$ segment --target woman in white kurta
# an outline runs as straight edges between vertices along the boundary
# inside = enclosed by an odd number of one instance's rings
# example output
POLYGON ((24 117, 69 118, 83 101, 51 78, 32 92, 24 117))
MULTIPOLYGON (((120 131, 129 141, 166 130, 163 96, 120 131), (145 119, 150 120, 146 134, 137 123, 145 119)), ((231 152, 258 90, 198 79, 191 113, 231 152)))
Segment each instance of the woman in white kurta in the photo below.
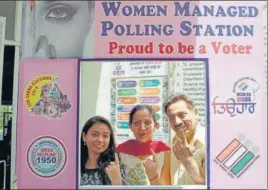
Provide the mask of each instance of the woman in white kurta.
POLYGON ((121 160, 125 167, 126 171, 126 183, 129 185, 170 185, 169 161, 170 163, 170 148, 160 141, 153 141, 152 138, 154 130, 157 128, 158 124, 155 118, 155 113, 151 106, 145 105, 138 105, 132 109, 130 114, 129 123, 132 131, 136 139, 129 140, 121 144, 117 148, 117 150, 120 154, 121 160))

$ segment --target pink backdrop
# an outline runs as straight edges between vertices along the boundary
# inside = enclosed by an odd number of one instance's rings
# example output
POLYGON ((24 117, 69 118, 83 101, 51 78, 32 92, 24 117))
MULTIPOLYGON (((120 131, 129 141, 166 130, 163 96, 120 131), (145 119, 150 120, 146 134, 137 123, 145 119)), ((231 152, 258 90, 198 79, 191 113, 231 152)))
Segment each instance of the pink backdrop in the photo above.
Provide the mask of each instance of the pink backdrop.
POLYGON ((18 111, 18 116, 17 149, 18 189, 39 188, 48 189, 64 189, 69 188, 73 189, 76 188, 76 181, 77 177, 76 173, 77 161, 76 157, 77 141, 76 137, 77 131, 77 111, 78 75, 78 64, 77 60, 67 60, 26 60, 21 62, 20 65, 18 111), (49 74, 58 76, 57 83, 64 94, 67 94, 72 106, 67 112, 63 113, 61 119, 48 119, 44 117, 30 115, 24 104, 23 94, 25 88, 32 79, 44 74, 49 74), (67 153, 67 161, 61 172, 57 175, 51 178, 45 178, 39 177, 31 172, 30 168, 27 163, 27 151, 31 143, 40 136, 51 136, 55 137, 61 141, 65 148, 67 153))

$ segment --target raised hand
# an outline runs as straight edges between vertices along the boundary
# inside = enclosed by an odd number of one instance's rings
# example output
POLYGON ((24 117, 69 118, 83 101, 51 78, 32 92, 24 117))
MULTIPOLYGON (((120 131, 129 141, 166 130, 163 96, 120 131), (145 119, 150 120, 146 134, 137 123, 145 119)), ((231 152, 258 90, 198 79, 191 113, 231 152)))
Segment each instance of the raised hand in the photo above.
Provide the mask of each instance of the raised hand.
POLYGON ((173 151, 176 158, 183 164, 185 168, 188 172, 192 179, 196 184, 204 184, 205 182, 205 169, 204 165, 205 159, 204 153, 200 151, 199 155, 197 156, 202 158, 202 163, 198 164, 196 160, 194 159, 192 150, 188 143, 184 133, 182 131, 181 136, 181 138, 179 138, 173 147, 173 151))
POLYGON ((144 161, 143 165, 144 163, 145 170, 148 177, 150 181, 151 181, 157 178, 158 177, 157 172, 157 168, 156 155, 155 153, 151 148, 152 156, 153 159, 148 158, 144 161))
POLYGON ((121 185, 122 183, 121 175, 120 166, 118 155, 118 153, 115 153, 115 162, 110 162, 110 163, 105 169, 106 172, 113 186, 114 185, 121 185))
POLYGON ((183 161, 188 159, 192 157, 193 155, 192 151, 192 147, 190 146, 189 145, 187 141, 186 137, 183 131, 182 130, 180 137, 181 138, 178 138, 174 146, 172 147, 174 154, 178 160, 183 161))

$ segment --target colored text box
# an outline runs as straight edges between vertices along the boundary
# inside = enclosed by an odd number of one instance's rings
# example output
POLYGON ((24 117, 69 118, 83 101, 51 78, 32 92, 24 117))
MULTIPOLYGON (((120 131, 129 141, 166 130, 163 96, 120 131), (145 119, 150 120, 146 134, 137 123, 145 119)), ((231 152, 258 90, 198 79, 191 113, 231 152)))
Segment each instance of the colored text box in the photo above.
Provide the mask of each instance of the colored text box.
POLYGON ((152 105, 153 110, 156 112, 160 111, 160 106, 156 105, 152 105))
POLYGON ((137 94, 137 93, 136 89, 119 89, 118 92, 118 96, 132 96, 137 94))
POLYGON ((117 111, 120 112, 129 112, 135 107, 133 106, 127 105, 125 106, 117 106, 117 111))
POLYGON ((130 127, 129 128, 129 123, 127 122, 118 122, 118 128, 123 129, 129 129, 130 127))
POLYGON ((141 97, 140 100, 141 103, 158 103, 160 100, 160 98, 158 97, 141 97))
POLYGON ((137 82, 135 81, 119 81, 117 84, 117 85, 119 88, 123 88, 136 87, 137 86, 137 82))
POLYGON ((120 120, 129 120, 129 113, 121 113, 117 115, 117 119, 120 120))
POLYGON ((160 93, 160 89, 156 88, 143 88, 145 89, 140 89, 139 92, 140 95, 158 95, 160 93))
POLYGON ((156 80, 141 80, 139 84, 141 88, 142 87, 156 87, 160 85, 160 81, 155 79, 156 80))
POLYGON ((160 120, 160 114, 156 113, 155 114, 155 118, 157 121, 160 120))
POLYGON ((120 104, 135 104, 137 100, 136 99, 135 97, 121 97, 117 99, 117 102, 120 104))

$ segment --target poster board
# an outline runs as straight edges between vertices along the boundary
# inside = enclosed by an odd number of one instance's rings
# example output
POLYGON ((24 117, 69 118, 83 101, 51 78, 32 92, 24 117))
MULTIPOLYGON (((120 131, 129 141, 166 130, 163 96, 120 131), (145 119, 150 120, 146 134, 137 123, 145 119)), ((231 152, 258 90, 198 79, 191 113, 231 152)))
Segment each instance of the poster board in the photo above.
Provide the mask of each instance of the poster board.
POLYGON ((78 64, 77 60, 24 60, 20 65, 20 84, 18 102, 18 112, 20 113, 18 119, 18 131, 17 142, 21 142, 17 144, 17 168, 18 182, 17 186, 19 189, 24 188, 42 187, 47 189, 64 188, 76 188, 76 156, 72 156, 76 154, 77 129, 76 127, 77 123, 78 79, 78 64), (64 181, 65 185, 57 182, 64 181))
MULTIPOLYGON (((23 25, 23 48, 22 57, 47 59, 54 58, 54 54, 47 55, 44 46, 39 46, 39 52, 33 52, 33 47, 38 41, 49 42, 42 45, 52 44, 57 49, 57 58, 107 58, 106 61, 112 58, 171 58, 207 58, 209 62, 209 69, 206 73, 209 77, 209 94, 208 101, 210 110, 209 117, 210 131, 211 135, 209 144, 210 154, 208 158, 210 170, 209 188, 266 188, 267 171, 262 170, 267 167, 267 116, 267 86, 267 53, 265 54, 267 43, 267 25, 265 21, 267 17, 267 3, 258 1, 235 1, 231 2, 223 1, 199 1, 183 2, 165 1, 157 2, 165 11, 159 16, 142 15, 125 15, 122 7, 134 7, 155 5, 156 2, 142 1, 122 1, 116 15, 103 5, 110 5, 114 2, 106 2, 96 1, 93 9, 75 12, 84 14, 88 20, 81 19, 74 27, 74 17, 53 24, 52 19, 45 19, 39 13, 40 5, 37 0, 32 8, 25 2, 25 21, 23 25), (109 30, 106 36, 103 25, 113 24, 113 27, 122 25, 123 27, 128 24, 132 26, 142 23, 147 23, 157 26, 166 26, 167 22, 174 28, 173 34, 164 33, 144 36, 140 34, 121 35, 113 29, 109 30), (240 144, 232 151, 238 150, 246 155, 247 163, 242 170, 232 170, 230 164, 225 164, 232 155, 220 154, 232 143, 240 144), (148 45, 148 53, 131 53, 133 48, 129 47, 128 51, 120 52, 118 47, 113 49, 114 45, 148 45), (81 29, 82 33, 74 40, 69 36, 77 36, 73 31, 75 27, 81 29), (214 7, 215 13, 206 12, 208 16, 203 16, 205 8, 214 7), (78 51, 74 51, 69 54, 62 50, 71 50, 74 46, 78 51), (220 32, 215 29, 224 27, 229 31, 220 32), (62 32, 47 32, 53 27, 62 32), (252 176, 260 176, 252 182, 252 176), (161 43, 167 48, 160 50, 161 43), (48 41, 41 37, 45 33, 48 41), (229 11, 233 8, 240 11, 229 11), (47 30, 42 30, 45 25, 47 30), (33 17, 36 13, 39 17, 33 17), (242 146, 246 148, 238 149, 242 146), (41 20, 45 22, 36 22, 41 20)), ((88 76, 92 76, 92 87, 82 88, 81 94, 87 93, 91 98, 83 96, 81 102, 90 105, 92 110, 80 108, 80 112, 85 114, 80 122, 85 123, 85 119, 96 114, 102 114, 107 117, 111 116, 110 103, 106 100, 110 99, 111 80, 101 81, 98 73, 102 73, 100 78, 109 76, 112 69, 110 66, 103 67, 95 62, 84 66, 93 68, 89 75, 83 74, 83 69, 81 73, 82 81, 89 81, 88 76), (104 87, 108 92, 96 90, 99 86, 104 87)), ((171 66, 168 70, 168 75, 172 76, 169 82, 170 86, 180 71, 171 66)), ((174 88, 185 88, 183 83, 178 86, 174 83, 174 88)), ((88 7, 82 0, 78 7, 88 7)), ((54 7, 57 2, 53 2, 50 7, 54 7)), ((86 86, 86 82, 82 82, 81 86, 86 86)))

